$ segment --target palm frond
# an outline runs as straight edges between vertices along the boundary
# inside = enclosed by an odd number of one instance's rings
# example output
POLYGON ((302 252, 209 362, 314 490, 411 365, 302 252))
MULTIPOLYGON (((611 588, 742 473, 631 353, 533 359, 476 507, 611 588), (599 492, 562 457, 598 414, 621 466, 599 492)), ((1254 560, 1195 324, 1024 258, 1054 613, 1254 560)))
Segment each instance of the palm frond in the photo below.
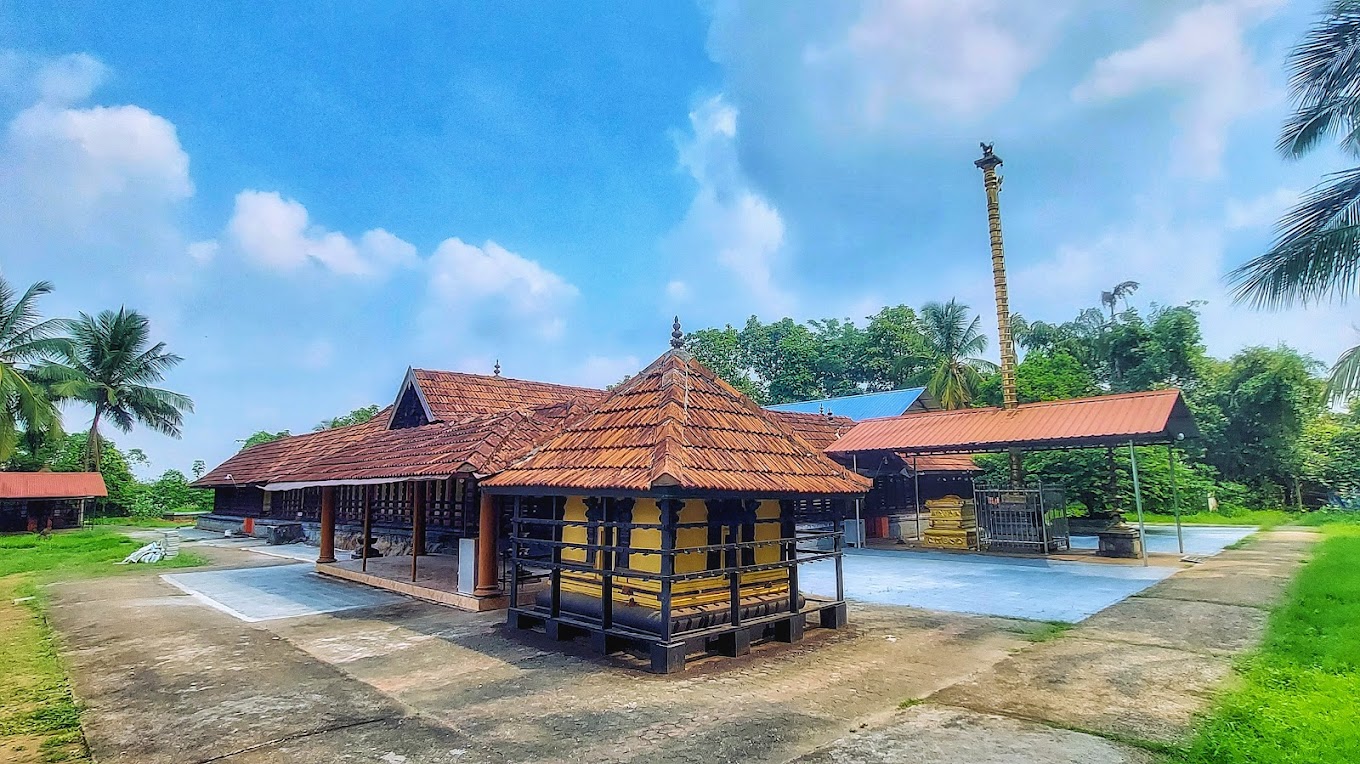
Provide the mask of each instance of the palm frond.
POLYGON ((1269 308, 1311 303, 1353 296, 1360 285, 1360 167, 1329 175, 1329 181, 1311 191, 1281 222, 1279 236, 1271 250, 1233 270, 1227 276, 1235 300, 1269 308))
POLYGON ((1355 145, 1350 138, 1360 121, 1360 5, 1356 0, 1339 0, 1331 5, 1323 18, 1317 22, 1291 54, 1288 61, 1291 98, 1296 105, 1296 111, 1283 130, 1276 147, 1286 156, 1298 157, 1312 150, 1324 139, 1343 131, 1348 137, 1342 145, 1353 151, 1355 145))
POLYGON ((1349 349, 1342 353, 1330 371, 1327 386, 1328 399, 1334 403, 1345 403, 1360 396, 1360 345, 1349 349))

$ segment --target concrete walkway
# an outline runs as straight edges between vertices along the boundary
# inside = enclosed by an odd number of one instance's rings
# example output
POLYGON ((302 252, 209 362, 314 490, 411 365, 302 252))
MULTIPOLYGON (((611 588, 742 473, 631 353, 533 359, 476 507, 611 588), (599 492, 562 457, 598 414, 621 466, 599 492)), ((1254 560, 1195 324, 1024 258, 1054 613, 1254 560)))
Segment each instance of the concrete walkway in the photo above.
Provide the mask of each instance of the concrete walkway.
MULTIPOLYGON (((1275 531, 1161 582, 1048 642, 1026 641, 1045 627, 1034 622, 862 604, 852 605, 850 628, 837 633, 810 629, 805 643, 760 645, 747 658, 699 660, 680 676, 658 677, 629 666, 626 657, 599 660, 581 643, 551 643, 542 634, 507 631, 499 613, 465 613, 410 599, 335 612, 249 623, 205 606, 152 573, 54 585, 50 620, 58 631, 95 761, 115 764, 391 762, 405 764, 488 762, 741 762, 747 764, 922 761, 931 764, 1026 762, 1150 763, 1148 752, 1118 740, 1178 741, 1228 673, 1232 658, 1259 638, 1268 610, 1308 552, 1313 534, 1275 531)), ((197 551, 232 568, 270 568, 274 575, 290 575, 287 561, 238 549, 199 547, 197 551)))
POLYGON ((1259 534, 1242 548, 1229 550, 1096 615, 1055 640, 1037 644, 928 697, 925 702, 897 713, 890 721, 872 731, 842 738, 799 762, 896 762, 910 759, 933 764, 995 762, 1082 762, 1118 764, 1152 761, 1146 750, 1114 741, 1137 740, 1173 744, 1185 741, 1197 712, 1204 710, 1231 675, 1233 658, 1260 641, 1270 610, 1307 556, 1318 535, 1303 531, 1279 530, 1259 534))

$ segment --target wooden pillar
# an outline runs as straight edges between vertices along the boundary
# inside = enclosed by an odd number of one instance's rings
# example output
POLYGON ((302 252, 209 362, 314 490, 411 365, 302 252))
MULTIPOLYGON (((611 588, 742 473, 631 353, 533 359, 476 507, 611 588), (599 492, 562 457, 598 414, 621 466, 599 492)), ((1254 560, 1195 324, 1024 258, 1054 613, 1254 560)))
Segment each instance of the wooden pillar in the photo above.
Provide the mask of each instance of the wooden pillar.
POLYGON ((372 496, 372 485, 364 485, 362 489, 362 508, 363 524, 362 528, 363 538, 361 542, 361 571, 366 572, 367 561, 370 547, 372 496))
POLYGON ((335 486, 323 486, 321 490, 320 529, 320 549, 317 563, 333 563, 337 560, 334 555, 335 543, 335 486))
POLYGON ((473 593, 477 596, 492 596, 500 593, 496 561, 498 546, 498 536, 499 526, 497 513, 492 495, 479 490, 479 522, 477 547, 476 586, 473 593))
POLYGON ((417 566, 418 556, 425 553, 425 519, 427 502, 426 497, 427 482, 418 481, 411 484, 412 494, 412 531, 411 552, 412 560, 411 579, 414 584, 417 577, 417 566))

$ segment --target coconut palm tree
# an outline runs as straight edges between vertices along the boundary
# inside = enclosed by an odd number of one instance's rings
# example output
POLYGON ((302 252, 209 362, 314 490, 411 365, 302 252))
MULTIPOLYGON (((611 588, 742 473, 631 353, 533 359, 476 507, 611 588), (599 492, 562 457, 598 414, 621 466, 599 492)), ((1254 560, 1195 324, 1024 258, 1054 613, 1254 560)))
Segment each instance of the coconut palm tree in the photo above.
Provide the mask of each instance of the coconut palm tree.
POLYGON ((1134 292, 1140 287, 1140 282, 1128 280, 1115 285, 1110 291, 1101 291, 1101 302, 1110 312, 1110 319, 1112 323, 1115 318, 1115 310, 1117 302, 1122 300, 1127 310, 1128 304, 1128 296, 1134 292))
POLYGON ((980 316, 970 316, 970 308, 952 299, 946 303, 930 302, 923 306, 920 315, 920 322, 932 368, 926 388, 945 410, 968 407, 975 396, 981 381, 981 373, 995 371, 996 365, 978 356, 986 349, 987 340, 980 327, 980 316))
POLYGON ((98 471, 100 450, 99 426, 106 418, 122 432, 129 432, 135 422, 172 437, 180 437, 183 414, 194 410, 191 399, 181 394, 151 386, 163 379, 163 374, 183 360, 177 355, 166 352, 164 343, 150 344, 149 321, 136 311, 121 308, 117 311, 102 311, 96 317, 81 313, 78 319, 64 321, 64 328, 70 337, 58 362, 44 365, 41 369, 43 377, 51 382, 53 391, 61 398, 86 402, 94 409, 87 444, 87 458, 98 471))
POLYGON ((0 462, 12 457, 19 440, 21 427, 31 442, 38 442, 60 431, 60 414, 41 382, 35 378, 32 366, 61 351, 62 341, 56 337, 62 325, 57 319, 42 320, 36 305, 38 298, 51 292, 53 287, 50 282, 40 281, 33 284, 20 296, 4 278, 0 276, 0 462))
MULTIPOLYGON (((1330 301, 1343 302, 1355 296, 1360 286, 1360 166, 1329 175, 1280 220, 1278 238, 1269 251, 1232 271, 1228 277, 1237 299, 1266 309, 1330 301)), ((1277 148, 1289 159, 1302 157, 1329 139, 1338 137, 1341 150, 1360 159, 1360 0, 1338 0, 1309 31, 1289 56, 1290 88, 1295 110, 1283 129, 1277 148)), ((1335 400, 1360 394, 1360 346, 1344 352, 1331 371, 1329 391, 1335 400)))

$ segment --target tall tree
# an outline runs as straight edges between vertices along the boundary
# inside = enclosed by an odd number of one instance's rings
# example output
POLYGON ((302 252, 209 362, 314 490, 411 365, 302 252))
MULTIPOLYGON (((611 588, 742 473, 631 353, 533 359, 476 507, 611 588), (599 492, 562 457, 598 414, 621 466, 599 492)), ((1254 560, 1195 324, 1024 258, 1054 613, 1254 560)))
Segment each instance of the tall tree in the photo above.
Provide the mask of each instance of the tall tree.
POLYGON ((36 451, 47 436, 60 433, 60 415, 47 390, 33 370, 34 365, 62 351, 62 341, 56 338, 63 324, 57 319, 42 320, 37 308, 37 298, 52 292, 51 282, 41 281, 32 284, 21 296, 0 276, 0 461, 6 461, 13 455, 19 440, 20 426, 25 431, 30 449, 36 451))
POLYGON ((1140 286, 1138 281, 1127 280, 1116 285, 1109 291, 1101 291, 1101 302, 1110 312, 1110 320, 1114 321, 1116 313, 1116 305, 1121 299, 1128 309, 1128 296, 1137 290, 1140 286))
MULTIPOLYGON (((1269 308, 1354 298, 1360 285, 1360 166, 1330 174, 1279 222, 1279 236, 1269 251, 1228 274, 1238 300, 1269 308)), ((1325 16, 1313 26, 1289 56, 1290 90, 1295 109, 1283 129, 1277 148, 1289 159, 1301 158, 1330 138, 1338 137, 1341 150, 1353 158, 1360 157, 1360 27, 1360 0, 1339 0, 1331 4, 1325 16)), ((1332 369, 1329 391, 1334 398, 1345 398, 1360 393, 1360 345, 1343 353, 1332 369)))
POLYGON ((61 362, 45 364, 40 370, 52 381, 54 391, 60 398, 85 402, 94 409, 87 443, 87 452, 95 469, 99 470, 99 427, 106 417, 121 431, 128 432, 137 423, 172 437, 180 437, 184 413, 193 411, 190 397, 151 385, 162 380, 165 373, 180 363, 181 357, 166 351, 164 343, 151 344, 149 321, 138 312, 121 308, 117 311, 102 311, 95 317, 81 312, 80 318, 63 322, 70 340, 62 345, 61 362))
POLYGON ((977 395, 982 380, 981 373, 993 371, 997 366, 978 356, 986 349, 987 340, 980 327, 980 317, 971 315, 968 307, 952 299, 945 303, 931 302, 921 308, 921 321, 926 351, 931 361, 931 372, 926 388, 946 410, 967 407, 977 395))

